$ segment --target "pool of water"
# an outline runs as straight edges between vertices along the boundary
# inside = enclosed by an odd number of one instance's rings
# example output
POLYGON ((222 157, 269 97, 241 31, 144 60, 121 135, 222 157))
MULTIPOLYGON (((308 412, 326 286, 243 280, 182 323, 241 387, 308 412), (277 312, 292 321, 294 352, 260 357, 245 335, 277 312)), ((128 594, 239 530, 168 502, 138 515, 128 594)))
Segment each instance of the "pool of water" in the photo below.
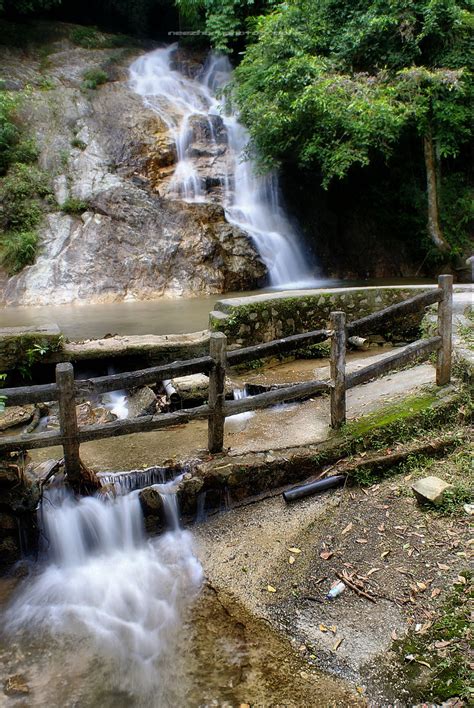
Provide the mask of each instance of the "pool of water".
MULTIPOLYGON (((189 609, 175 642, 170 643, 169 652, 162 656, 160 682, 152 694, 145 693, 126 666, 119 672, 112 653, 104 654, 85 637, 53 636, 46 632, 11 636, 0 635, 0 686, 12 685, 23 690, 0 696, 0 705, 11 706, 80 708, 178 708, 260 706, 299 708, 303 706, 361 706, 356 693, 345 683, 306 666, 303 659, 287 640, 270 629, 268 625, 235 608, 230 612, 222 605, 216 592, 205 584, 199 596, 189 609)), ((15 582, 0 579, 0 605, 3 587, 3 605, 18 589, 15 582)))
MULTIPOLYGON (((161 299, 149 301, 137 301, 100 304, 66 305, 31 307, 10 307, 0 308, 0 327, 12 327, 42 325, 56 323, 65 336, 71 339, 100 338, 107 334, 130 335, 157 334, 178 334, 207 329, 209 313, 219 299, 274 292, 276 290, 264 290, 197 297, 193 298, 161 299)), ((425 279, 393 280, 341 281, 326 281, 321 283, 319 287, 343 287, 421 284, 433 282, 425 279)))

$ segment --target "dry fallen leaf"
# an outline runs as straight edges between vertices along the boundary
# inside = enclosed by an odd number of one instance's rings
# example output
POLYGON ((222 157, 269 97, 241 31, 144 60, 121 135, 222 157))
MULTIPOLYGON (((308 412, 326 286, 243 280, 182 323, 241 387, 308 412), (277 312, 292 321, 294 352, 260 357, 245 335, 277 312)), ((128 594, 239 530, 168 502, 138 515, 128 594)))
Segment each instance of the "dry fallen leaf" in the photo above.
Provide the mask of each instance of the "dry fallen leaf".
POLYGON ((368 571, 367 576, 368 577, 369 577, 376 572, 378 572, 382 569, 376 568, 372 568, 368 571))
POLYGON ((393 639, 394 641, 398 639, 398 637, 395 629, 394 629, 391 634, 392 641, 393 639))
POLYGON ((345 534, 350 532, 353 527, 353 523, 351 522, 342 530, 341 535, 345 535, 345 534))
POLYGON ((386 557, 390 552, 388 549, 387 551, 385 551, 381 553, 381 557, 382 559, 386 557))
POLYGON ((440 641, 436 641, 434 644, 434 645, 436 649, 441 649, 446 647, 452 644, 453 640, 442 640, 440 641))
POLYGON ((333 651, 337 651, 337 650, 343 641, 344 638, 342 637, 338 639, 337 640, 333 647, 333 651))
POLYGON ((295 563, 295 557, 293 556, 289 556, 288 563, 291 565, 295 563))
POLYGON ((267 591, 273 593, 277 592, 276 591, 276 588, 270 585, 267 585, 267 591))
POLYGON ((422 592, 426 590, 427 589, 427 585, 423 582, 418 582, 418 580, 416 584, 420 592, 422 592))
POLYGON ((320 623, 319 628, 321 632, 325 632, 329 631, 329 628, 325 625, 320 623))
POLYGON ((300 549, 296 547, 290 547, 287 549, 290 553, 298 555, 299 554, 302 552, 301 549, 300 549))
POLYGON ((434 598, 438 596, 441 592, 440 588, 434 588, 431 593, 431 598, 434 598))
POLYGON ((327 560, 331 558, 334 554, 334 551, 324 550, 320 553, 320 557, 324 560, 327 560))
POLYGON ((439 562, 437 562, 437 565, 439 569, 444 570, 448 570, 451 568, 447 565, 439 562))
POLYGON ((336 634, 337 630, 337 626, 335 625, 330 625, 328 629, 334 634, 336 634))

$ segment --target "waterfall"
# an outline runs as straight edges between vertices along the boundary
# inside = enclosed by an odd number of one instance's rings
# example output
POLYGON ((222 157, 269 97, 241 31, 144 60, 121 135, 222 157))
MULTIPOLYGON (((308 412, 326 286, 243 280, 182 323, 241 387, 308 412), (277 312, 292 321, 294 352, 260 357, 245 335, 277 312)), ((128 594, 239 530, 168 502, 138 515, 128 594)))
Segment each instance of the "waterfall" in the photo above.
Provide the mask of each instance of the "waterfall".
POLYGON ((128 411, 127 396, 125 391, 112 391, 105 394, 102 398, 103 403, 106 408, 116 415, 118 419, 124 419, 128 418, 128 411))
POLYGON ((170 531, 157 539, 149 540, 145 537, 142 513, 137 490, 114 498, 88 497, 77 500, 62 488, 51 489, 45 496, 42 507, 42 532, 48 543, 45 568, 33 580, 29 579, 7 611, 6 628, 10 634, 47 632, 55 640, 87 641, 97 653, 98 662, 111 664, 112 690, 121 690, 140 697, 144 705, 174 705, 169 696, 175 692, 173 669, 178 651, 179 633, 185 611, 199 590, 202 579, 201 567, 193 552, 190 534, 179 527, 176 499, 171 482, 158 487, 166 498, 172 521, 170 531))
MULTIPOLYGON (((225 417, 225 428, 227 432, 235 433, 241 431, 246 427, 248 420, 252 418, 255 415, 255 411, 246 411, 244 412, 225 417)), ((233 390, 233 396, 234 400, 241 400, 247 398, 248 394, 245 388, 241 389, 237 388, 233 390)))
POLYGON ((130 81, 132 89, 142 97, 146 106, 156 112, 167 127, 174 141, 177 162, 174 172, 165 190, 165 196, 190 202, 217 201, 224 207, 227 221, 241 229, 250 237, 267 269, 271 286, 280 288, 313 287, 317 284, 305 259, 296 230, 292 225, 281 203, 277 175, 273 173, 265 175, 259 174, 254 161, 245 157, 245 149, 249 141, 249 134, 240 122, 236 113, 229 110, 217 97, 220 91, 230 80, 231 66, 227 57, 211 55, 200 73, 194 78, 189 78, 174 68, 173 61, 177 45, 173 44, 165 48, 155 50, 135 60, 130 67, 130 81), (195 146, 195 130, 206 137, 195 146))

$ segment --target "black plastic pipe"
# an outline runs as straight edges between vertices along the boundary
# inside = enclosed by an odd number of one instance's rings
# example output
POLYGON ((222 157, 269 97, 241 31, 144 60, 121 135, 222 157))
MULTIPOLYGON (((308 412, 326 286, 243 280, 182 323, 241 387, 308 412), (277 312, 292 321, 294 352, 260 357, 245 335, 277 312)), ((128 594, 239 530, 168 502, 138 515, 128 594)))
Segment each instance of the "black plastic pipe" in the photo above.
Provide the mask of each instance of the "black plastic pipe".
POLYGON ((294 501, 296 500, 333 487, 339 486, 344 483, 346 479, 346 475, 334 475, 322 480, 317 481, 295 487, 287 491, 283 492, 283 496, 286 502, 294 501))

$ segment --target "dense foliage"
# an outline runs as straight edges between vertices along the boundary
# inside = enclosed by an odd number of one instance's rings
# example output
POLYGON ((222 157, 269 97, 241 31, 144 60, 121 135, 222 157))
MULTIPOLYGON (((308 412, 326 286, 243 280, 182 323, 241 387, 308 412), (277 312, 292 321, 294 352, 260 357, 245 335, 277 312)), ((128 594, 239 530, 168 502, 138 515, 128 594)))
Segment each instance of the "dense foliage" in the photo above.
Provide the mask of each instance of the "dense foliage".
POLYGON ((43 200, 50 195, 47 177, 35 166, 38 153, 34 140, 27 137, 17 123, 16 114, 19 98, 8 91, 0 89, 0 261, 10 275, 17 273, 25 266, 33 262, 36 255, 38 240, 36 229, 43 217, 43 200))
POLYGON ((294 0, 280 5, 274 12, 257 20, 257 40, 248 48, 237 73, 235 96, 254 143, 266 167, 295 163, 301 168, 317 170, 325 188, 334 180, 346 177, 357 166, 368 166, 378 155, 388 160, 407 135, 417 135, 422 139, 428 188, 428 229, 432 241, 441 251, 448 248, 438 218, 440 170, 442 160, 459 158, 471 135, 472 76, 469 71, 469 33, 473 24, 468 2, 461 0, 359 0, 349 3, 342 0, 294 0))

